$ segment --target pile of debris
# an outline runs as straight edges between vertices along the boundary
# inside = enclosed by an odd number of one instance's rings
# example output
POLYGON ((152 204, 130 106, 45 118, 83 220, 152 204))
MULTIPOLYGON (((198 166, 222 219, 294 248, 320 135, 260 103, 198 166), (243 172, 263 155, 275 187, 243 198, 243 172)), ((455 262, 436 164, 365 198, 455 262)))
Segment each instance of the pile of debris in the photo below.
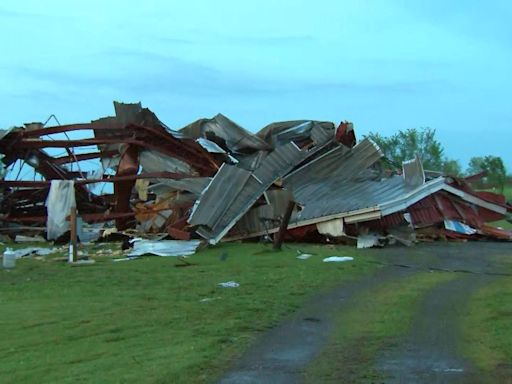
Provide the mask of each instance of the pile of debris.
POLYGON ((83 227, 97 225, 102 231, 115 225, 116 231, 131 231, 138 234, 165 233, 172 239, 185 240, 200 238, 213 245, 221 241, 259 238, 277 233, 289 240, 354 243, 361 247, 377 246, 396 241, 409 245, 418 240, 440 239, 512 239, 512 233, 485 224, 505 218, 512 209, 503 196, 492 193, 474 191, 467 180, 424 171, 419 157, 403 164, 402 170, 391 170, 383 166, 383 154, 376 144, 367 137, 357 143, 352 124, 344 121, 338 127, 330 122, 304 120, 272 123, 254 135, 220 114, 210 119, 201 119, 177 131, 170 129, 141 104, 126 104, 114 102, 115 116, 103 118, 87 123, 47 127, 38 122, 0 132, 0 151, 4 168, 0 186, 1 197, 0 216, 3 232, 11 236, 44 233, 47 239, 58 239, 70 229, 66 220, 72 207, 76 207, 83 227), (27 166, 33 169, 33 180, 19 174, 27 166))

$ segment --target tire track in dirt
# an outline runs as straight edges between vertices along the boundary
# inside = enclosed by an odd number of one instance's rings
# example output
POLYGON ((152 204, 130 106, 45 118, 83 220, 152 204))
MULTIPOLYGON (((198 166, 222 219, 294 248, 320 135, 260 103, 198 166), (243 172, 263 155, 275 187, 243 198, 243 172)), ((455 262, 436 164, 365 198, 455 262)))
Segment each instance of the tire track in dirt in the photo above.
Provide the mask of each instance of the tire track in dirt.
POLYGON ((494 280, 490 275, 466 275, 439 285, 429 292, 424 298, 410 331, 396 347, 384 353, 379 359, 377 365, 377 371, 383 375, 385 383, 482 383, 481 375, 470 363, 460 356, 458 343, 461 338, 459 327, 461 316, 465 309, 466 303, 473 292, 494 280))
POLYGON ((455 244, 436 243, 420 245, 414 248, 390 248, 374 251, 379 261, 388 266, 376 271, 373 275, 339 287, 329 293, 316 297, 302 309, 261 337, 235 364, 230 371, 220 380, 220 384, 241 383, 299 383, 303 381, 303 374, 307 365, 318 355, 329 340, 337 312, 350 309, 353 303, 352 298, 387 282, 430 270, 442 269, 460 275, 457 279, 437 286, 425 296, 411 331, 396 348, 382 353, 375 368, 391 377, 381 382, 412 383, 443 383, 447 382, 480 383, 483 378, 468 362, 458 356, 456 349, 458 334, 458 315, 463 309, 472 292, 490 282, 503 272, 510 273, 510 261, 505 260, 510 254, 510 244, 502 243, 455 244), (497 254, 500 258, 488 258, 497 254))
POLYGON ((221 384, 268 383, 278 384, 295 383, 301 382, 304 371, 308 363, 320 352, 327 342, 333 328, 336 314, 340 311, 351 306, 351 298, 367 290, 376 289, 380 284, 412 275, 409 269, 394 267, 388 267, 375 271, 374 274, 354 282, 345 284, 328 293, 314 298, 304 307, 289 318, 262 336, 236 363, 230 372, 220 380, 221 384))

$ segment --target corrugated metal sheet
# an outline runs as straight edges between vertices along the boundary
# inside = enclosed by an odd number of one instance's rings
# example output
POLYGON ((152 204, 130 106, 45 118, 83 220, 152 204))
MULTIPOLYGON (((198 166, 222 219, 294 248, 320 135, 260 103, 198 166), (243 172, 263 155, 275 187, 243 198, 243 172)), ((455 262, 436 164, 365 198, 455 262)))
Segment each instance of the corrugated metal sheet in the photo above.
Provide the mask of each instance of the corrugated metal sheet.
POLYGON ((165 155, 159 153, 155 151, 149 150, 142 150, 139 155, 139 162, 143 169, 143 172, 149 172, 147 173, 158 172, 164 170, 167 172, 181 173, 193 176, 196 172, 195 173, 189 164, 181 160, 165 155))
POLYGON ((232 203, 241 193, 252 173, 246 170, 227 164, 223 164, 215 176, 202 193, 194 208, 188 221, 192 225, 203 225, 214 229, 216 224, 221 218, 232 203))
POLYGON ((383 203, 394 200, 407 193, 412 191, 413 189, 405 185, 402 176, 396 176, 382 181, 371 181, 358 182, 345 179, 328 179, 322 182, 311 184, 294 192, 296 198, 304 207, 300 214, 298 220, 303 221, 322 217, 344 212, 357 211, 365 208, 376 207, 383 203))
POLYGON ((300 194, 302 189, 307 189, 312 184, 320 184, 324 182, 328 179, 352 179, 380 159, 383 155, 377 145, 369 139, 365 139, 351 149, 344 146, 340 145, 329 151, 323 155, 309 162, 285 178, 285 185, 290 187, 297 198, 300 194))
POLYGON ((264 194, 266 199, 269 204, 262 205, 251 209, 244 215, 240 219, 229 233, 230 236, 245 236, 250 234, 259 233, 264 234, 270 229, 276 228, 280 223, 280 218, 284 215, 289 203, 293 198, 290 192, 283 189, 275 189, 271 190, 267 190, 264 194))
POLYGON ((292 142, 277 148, 268 155, 262 162, 259 168, 252 173, 234 166, 223 165, 210 184, 205 190, 198 201, 189 219, 189 224, 202 226, 196 231, 202 236, 209 239, 211 243, 216 243, 223 237, 250 208, 272 183, 286 174, 298 163, 308 156, 308 152, 302 151, 292 142))
POLYGON ((160 178, 156 179, 151 179, 151 182, 156 183, 151 185, 150 185, 148 189, 157 194, 164 194, 167 192, 175 190, 182 191, 187 191, 192 193, 198 197, 210 182, 212 178, 202 177, 198 177, 196 178, 187 178, 175 180, 176 179, 164 179, 160 178))
POLYGON ((428 196, 408 208, 408 212, 411 214, 412 222, 415 227, 422 227, 429 226, 433 224, 438 223, 444 220, 444 217, 437 207, 436 201, 432 196, 428 196))

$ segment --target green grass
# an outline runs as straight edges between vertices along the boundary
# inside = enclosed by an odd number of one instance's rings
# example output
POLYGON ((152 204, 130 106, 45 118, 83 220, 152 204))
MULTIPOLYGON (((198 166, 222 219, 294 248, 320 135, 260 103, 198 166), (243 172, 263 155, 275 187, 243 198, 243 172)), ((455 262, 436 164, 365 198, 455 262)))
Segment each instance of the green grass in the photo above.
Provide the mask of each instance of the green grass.
POLYGON ((374 367, 376 356, 379 352, 391 347, 396 343, 400 336, 406 334, 412 325, 417 306, 423 296, 438 284, 457 278, 455 274, 440 272, 425 272, 387 283, 353 298, 354 306, 348 311, 338 315, 336 330, 327 347, 310 365, 306 373, 306 381, 311 383, 370 382, 382 382, 383 378, 379 376, 374 367))
MULTIPOLYGON (((512 307, 512 277, 503 277, 476 292, 468 303, 467 309, 462 326, 464 337, 462 352, 482 370, 488 372, 494 372, 500 369, 500 365, 512 365, 512 333, 511 329, 512 307)), ((509 373, 512 374, 512 368, 509 373)))
POLYGON ((495 227, 499 227, 509 231, 512 230, 512 223, 509 222, 505 220, 499 220, 501 221, 497 221, 489 223, 491 225, 495 227))
MULTIPOLYGON (((258 244, 235 244, 231 243, 201 251, 188 259, 198 265, 178 268, 176 258, 146 257, 134 261, 113 263, 110 256, 96 256, 97 263, 93 266, 73 267, 52 257, 19 259, 14 270, 0 270, 0 383, 142 383, 193 383, 210 382, 220 375, 235 357, 239 355, 258 334, 267 329, 304 303, 307 298, 318 291, 362 276, 378 266, 365 262, 369 258, 351 247, 340 247, 296 245, 277 253, 270 251, 270 247, 258 244), (347 263, 321 263, 322 255, 357 255, 356 261, 347 263), (298 247, 316 256, 304 261, 296 259, 298 247), (221 288, 216 284, 231 280, 239 282, 240 288, 221 288), (227 261, 221 261, 219 255, 227 252, 227 261)), ((90 255, 103 248, 90 248, 90 255)))

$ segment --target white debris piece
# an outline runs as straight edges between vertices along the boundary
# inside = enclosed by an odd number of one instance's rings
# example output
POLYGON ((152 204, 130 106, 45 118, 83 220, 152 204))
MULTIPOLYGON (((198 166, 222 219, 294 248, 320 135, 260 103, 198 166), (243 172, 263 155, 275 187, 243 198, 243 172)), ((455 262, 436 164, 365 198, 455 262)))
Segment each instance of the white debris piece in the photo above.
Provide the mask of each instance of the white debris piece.
POLYGON ((59 252, 59 248, 45 248, 35 247, 31 247, 29 248, 25 248, 13 250, 10 251, 15 255, 16 259, 19 259, 26 256, 31 255, 46 256, 53 253, 59 252))
POLYGON ((125 258, 120 258, 112 259, 113 262, 120 262, 136 260, 138 258, 136 257, 129 257, 125 258))
POLYGON ((341 262, 352 261, 353 259, 353 257, 343 256, 345 257, 336 256, 332 256, 323 259, 323 262, 341 262))
POLYGON ((198 143, 205 149, 209 152, 212 153, 226 153, 224 149, 223 149, 218 145, 214 142, 204 138, 199 138, 195 140, 198 143))
POLYGON ((325 222, 318 223, 316 224, 318 232, 321 234, 336 237, 340 237, 344 235, 345 235, 344 230, 344 226, 343 219, 334 219, 336 220, 332 220, 325 222))
POLYGON ((311 257, 312 256, 314 255, 310 254, 299 254, 301 255, 297 256, 297 259, 304 260, 305 260, 311 257))
POLYGON ((444 220, 444 225, 446 229, 455 232, 463 234, 471 235, 477 233, 477 230, 463 223, 456 220, 444 220))
POLYGON ((192 240, 188 241, 176 240, 147 240, 139 238, 135 238, 131 241, 133 244, 133 250, 128 255, 129 257, 140 256, 146 254, 153 254, 159 256, 185 256, 194 254, 201 241, 199 240, 192 240))
POLYGON ((224 282, 217 284, 220 286, 226 288, 235 288, 240 286, 240 284, 234 281, 227 281, 229 282, 224 282))
POLYGON ((357 238, 357 248, 360 249, 365 248, 369 248, 380 245, 380 236, 376 234, 370 234, 366 235, 359 235, 357 238))

